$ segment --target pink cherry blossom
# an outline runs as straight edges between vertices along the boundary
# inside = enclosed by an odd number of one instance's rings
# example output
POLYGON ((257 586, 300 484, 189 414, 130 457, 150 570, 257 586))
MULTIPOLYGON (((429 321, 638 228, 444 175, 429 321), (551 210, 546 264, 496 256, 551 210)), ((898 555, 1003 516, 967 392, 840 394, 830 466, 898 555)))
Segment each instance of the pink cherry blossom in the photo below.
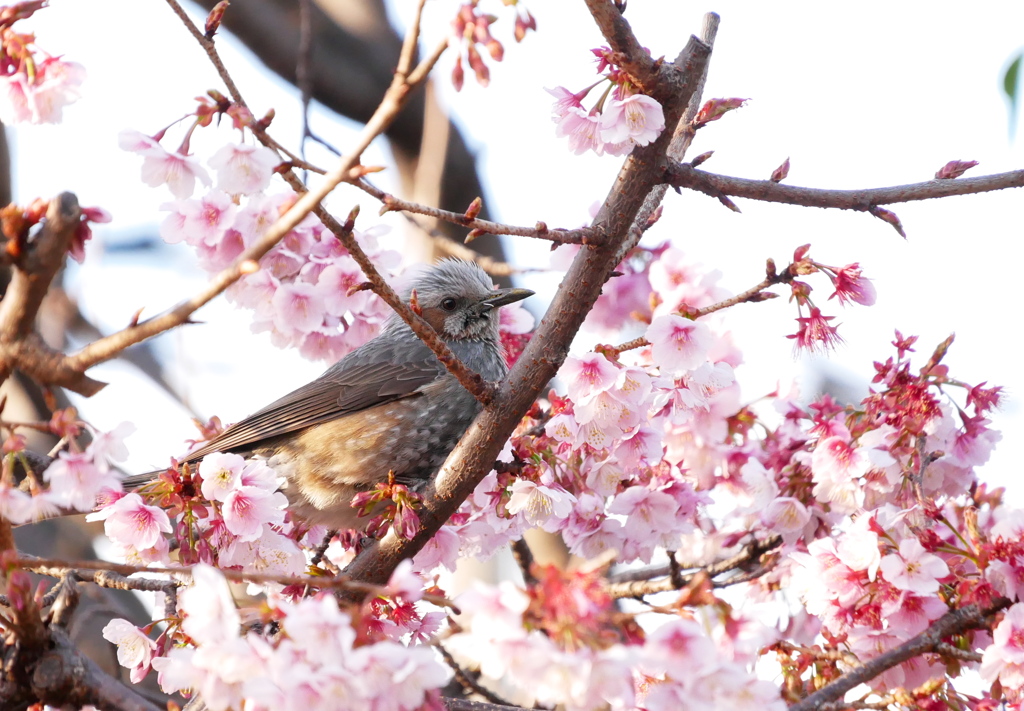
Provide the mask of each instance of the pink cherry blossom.
POLYGON ((201 644, 213 644, 233 639, 238 637, 241 620, 227 583, 220 571, 204 563, 192 567, 193 584, 179 594, 179 608, 187 614, 182 623, 182 629, 192 638, 201 644))
POLYGON ((581 92, 581 94, 575 94, 560 85, 552 89, 545 88, 546 91, 557 99, 552 106, 552 120, 556 123, 560 122, 572 109, 582 109, 581 99, 589 92, 581 92))
POLYGON ((592 149, 597 155, 602 155, 604 151, 604 144, 600 137, 600 115, 586 112, 583 108, 573 108, 569 110, 558 123, 556 130, 556 137, 569 137, 569 148, 575 155, 580 155, 592 149))
POLYGON ((240 194, 245 195, 263 191, 268 187, 275 167, 281 162, 277 154, 272 150, 263 146, 244 144, 228 144, 221 148, 207 162, 217 173, 217 187, 227 193, 235 195, 240 194))
POLYGON ((560 371, 560 377, 567 382, 569 397, 577 403, 607 390, 614 385, 618 376, 618 370, 603 354, 592 352, 579 357, 571 356, 567 357, 560 371))
POLYGON ((663 110, 659 102, 648 96, 641 94, 634 94, 622 99, 613 99, 606 104, 600 123, 600 138, 607 144, 629 144, 630 149, 635 145, 644 146, 655 140, 665 128, 665 122, 663 110))
POLYGON ((64 506, 80 511, 87 511, 92 509, 99 493, 105 488, 120 489, 120 485, 116 476, 104 463, 103 467, 97 465, 91 453, 70 453, 63 450, 43 473, 44 480, 48 482, 57 502, 64 506))
POLYGON ((694 369, 705 362, 712 340, 712 336, 707 326, 703 323, 694 321, 675 315, 665 315, 655 319, 648 328, 645 336, 651 343, 652 355, 655 363, 666 373, 677 374, 694 369))
POLYGON ((228 530, 243 541, 253 541, 261 536, 266 524, 281 524, 284 520, 284 507, 288 504, 284 494, 250 486, 239 486, 228 493, 224 500, 223 517, 228 530))
POLYGON ((158 144, 153 148, 146 150, 142 153, 144 157, 141 176, 144 183, 152 187, 166 185, 174 196, 181 201, 192 196, 197 181, 206 186, 210 186, 210 180, 207 172, 194 157, 184 155, 178 152, 170 153, 158 144))
POLYGON ((322 293, 316 286, 300 282, 286 282, 274 293, 273 304, 275 314, 274 321, 275 327, 284 334, 291 334, 295 332, 308 332, 322 324, 324 315, 324 303, 322 293))
POLYGON ((573 495, 560 488, 537 484, 525 479, 516 479, 512 486, 512 494, 507 505, 507 510, 512 514, 522 513, 530 524, 551 532, 557 531, 562 522, 569 514, 576 499, 573 495))
POLYGON ((945 562, 938 556, 927 552, 917 538, 911 537, 900 541, 898 554, 894 553, 884 556, 880 563, 880 572, 896 588, 923 595, 933 595, 939 590, 939 579, 949 576, 949 570, 945 562))
POLYGON ((158 544, 162 538, 162 533, 170 533, 172 529, 170 521, 165 511, 155 506, 146 505, 139 494, 131 493, 120 498, 112 504, 86 517, 87 521, 104 520, 104 529, 107 536, 122 546, 142 550, 152 548, 158 544))
POLYGON ((1024 688, 1024 604, 1018 602, 1007 609, 1002 620, 994 629, 992 635, 992 644, 984 650, 980 672, 981 677, 987 682, 992 683, 998 678, 1005 688, 1017 690, 1024 688))
POLYGON ((238 208, 227 193, 216 190, 208 193, 199 200, 194 199, 180 200, 162 205, 161 208, 171 211, 160 225, 160 236, 164 241, 172 244, 184 241, 193 246, 216 247, 233 224, 238 208))
POLYGON ((103 638, 117 645, 117 655, 118 663, 122 666, 131 670, 130 676, 132 683, 139 683, 148 672, 157 645, 138 628, 126 620, 115 617, 102 630, 103 638))
POLYGON ((875 305, 876 297, 876 291, 870 279, 862 276, 862 271, 858 263, 848 265, 837 271, 832 279, 835 290, 829 299, 838 297, 841 304, 852 302, 867 306, 875 305))
POLYGON ((205 456, 199 465, 198 470, 202 480, 201 490, 204 497, 211 501, 225 501, 228 495, 240 485, 241 470, 245 467, 245 460, 240 455, 229 453, 214 453, 205 456))

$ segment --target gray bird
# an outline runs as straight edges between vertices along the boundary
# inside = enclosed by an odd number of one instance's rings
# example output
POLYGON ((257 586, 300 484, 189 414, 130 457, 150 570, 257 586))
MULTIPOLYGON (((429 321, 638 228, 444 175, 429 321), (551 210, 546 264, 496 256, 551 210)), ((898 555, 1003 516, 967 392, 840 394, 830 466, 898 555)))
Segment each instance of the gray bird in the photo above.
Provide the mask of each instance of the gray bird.
MULTIPOLYGON (((292 514, 310 525, 321 524, 333 529, 361 528, 364 524, 350 504, 354 495, 386 480, 392 471, 397 481, 413 488, 432 477, 482 408, 476 399, 449 373, 432 352, 395 313, 377 336, 341 359, 316 379, 233 425, 181 461, 193 464, 214 451, 261 457, 288 481, 284 489, 292 514)), ((498 308, 533 295, 532 291, 516 288, 495 290, 485 272, 474 263, 447 258, 417 276, 403 297, 407 302, 414 288, 423 316, 461 361, 488 381, 500 380, 508 371, 498 331, 498 308)), ((156 472, 125 479, 126 489, 151 481, 156 472)))

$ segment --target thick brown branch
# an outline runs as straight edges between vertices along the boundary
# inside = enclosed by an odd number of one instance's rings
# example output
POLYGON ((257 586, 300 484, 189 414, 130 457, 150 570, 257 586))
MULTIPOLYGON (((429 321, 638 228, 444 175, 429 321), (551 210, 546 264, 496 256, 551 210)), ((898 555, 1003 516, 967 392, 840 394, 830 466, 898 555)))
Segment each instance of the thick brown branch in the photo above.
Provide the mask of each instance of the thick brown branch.
POLYGON ((105 384, 82 375, 81 371, 68 367, 62 354, 49 348, 35 330, 35 321, 41 304, 57 272, 63 265, 70 246, 81 221, 81 212, 75 194, 65 192, 53 199, 49 205, 45 221, 37 235, 25 246, 24 252, 14 263, 10 283, 0 305, 0 382, 6 379, 15 368, 42 385, 59 385, 88 396, 97 393, 105 384))
POLYGON ((793 186, 768 180, 752 180, 720 175, 696 169, 687 164, 672 162, 665 169, 665 182, 676 188, 689 188, 717 198, 724 195, 803 206, 869 211, 873 206, 986 192, 1024 186, 1024 170, 971 178, 962 178, 954 180, 932 180, 920 183, 880 188, 852 190, 831 190, 793 186))
POLYGON ((1009 600, 1003 599, 984 609, 975 604, 951 611, 934 622, 927 630, 897 647, 872 659, 797 703, 789 707, 789 711, 813 711, 831 702, 839 700, 851 689, 874 678, 883 672, 921 654, 935 651, 946 638, 988 625, 989 617, 1010 604, 1009 600))

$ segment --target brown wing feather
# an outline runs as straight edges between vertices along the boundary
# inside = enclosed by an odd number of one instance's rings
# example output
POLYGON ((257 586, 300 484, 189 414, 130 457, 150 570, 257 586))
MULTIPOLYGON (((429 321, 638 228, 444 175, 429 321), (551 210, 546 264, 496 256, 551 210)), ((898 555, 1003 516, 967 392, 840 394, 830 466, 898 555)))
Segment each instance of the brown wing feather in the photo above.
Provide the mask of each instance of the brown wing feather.
POLYGON ((415 395, 418 389, 439 377, 445 371, 433 357, 419 361, 405 362, 374 362, 356 365, 338 370, 332 368, 319 378, 287 395, 229 427, 220 435, 188 455, 184 461, 195 461, 212 452, 256 449, 262 441, 394 400, 415 395))

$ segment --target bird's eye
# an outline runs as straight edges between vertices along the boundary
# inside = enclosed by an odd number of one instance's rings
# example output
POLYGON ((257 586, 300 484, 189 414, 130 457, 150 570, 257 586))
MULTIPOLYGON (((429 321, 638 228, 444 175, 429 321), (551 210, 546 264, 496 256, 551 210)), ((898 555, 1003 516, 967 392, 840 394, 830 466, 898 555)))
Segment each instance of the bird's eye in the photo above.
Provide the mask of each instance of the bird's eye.
POLYGON ((442 300, 440 304, 441 308, 448 312, 455 310, 457 304, 456 299, 449 297, 442 300))

